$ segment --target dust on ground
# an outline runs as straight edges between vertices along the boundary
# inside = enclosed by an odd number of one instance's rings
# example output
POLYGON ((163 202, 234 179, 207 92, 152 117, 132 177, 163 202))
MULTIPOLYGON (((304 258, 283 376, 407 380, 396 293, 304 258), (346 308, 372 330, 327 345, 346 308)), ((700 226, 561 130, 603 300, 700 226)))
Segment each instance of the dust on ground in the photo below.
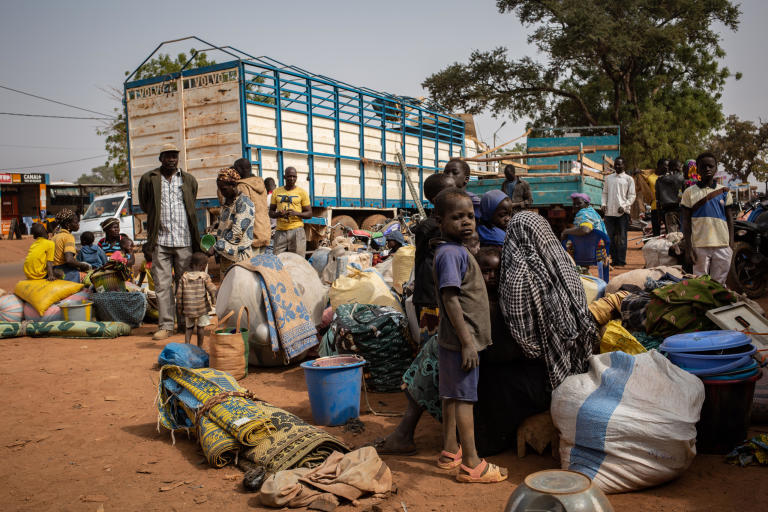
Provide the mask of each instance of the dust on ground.
MULTIPOLYGON (((17 338, 1 340, 0 384, 6 406, 0 421, 0 449, 4 463, 0 468, 0 499, 4 510, 64 510, 68 511, 127 510, 185 510, 260 509, 255 497, 241 488, 242 472, 232 467, 211 469, 194 440, 177 434, 175 447, 168 432, 157 428, 156 398, 158 373, 154 366, 164 343, 151 341, 152 325, 134 330, 134 335, 111 340, 17 338)), ((490 485, 457 484, 450 473, 438 469, 433 462, 440 449, 440 425, 425 413, 417 430, 418 455, 408 457, 382 456, 392 470, 397 493, 378 505, 385 511, 403 511, 402 501, 410 512, 427 511, 502 510, 510 494, 526 475, 543 469, 560 467, 552 457, 530 454, 520 460, 512 450, 488 460, 509 468, 509 481, 490 485)), ((699 455, 680 479, 652 489, 608 497, 616 510, 668 511, 768 511, 768 496, 765 492, 766 467, 740 468, 726 464, 721 456, 699 455)), ((285 369, 253 369, 241 384, 261 397, 311 422, 311 413, 302 370, 295 366, 285 369)), ((326 429, 355 447, 388 433, 399 419, 362 413, 363 433, 344 432, 343 426, 326 429)), ((404 411, 405 398, 398 394, 369 394, 370 405, 378 411, 404 411)), ((628 270, 642 266, 641 251, 631 246, 628 270)), ((0 279, 0 287, 11 290, 16 280, 0 279)), ((6 241, 1 241, 0 256, 4 256, 6 241)), ((369 501, 359 508, 364 511, 373 503, 369 501)), ((168 341, 183 341, 182 335, 168 341)))

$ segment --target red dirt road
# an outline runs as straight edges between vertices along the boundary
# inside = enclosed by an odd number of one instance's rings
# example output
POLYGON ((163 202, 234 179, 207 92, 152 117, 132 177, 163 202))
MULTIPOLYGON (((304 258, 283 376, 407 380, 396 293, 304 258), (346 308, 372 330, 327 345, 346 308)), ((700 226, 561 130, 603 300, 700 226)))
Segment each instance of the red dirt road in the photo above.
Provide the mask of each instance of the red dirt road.
MULTIPOLYGON (((194 441, 180 434, 173 446, 168 431, 157 432, 157 415, 154 403, 158 373, 153 367, 164 343, 154 343, 148 336, 152 326, 134 330, 134 336, 105 340, 39 339, 21 338, 1 340, 0 385, 6 406, 0 421, 0 452, 4 463, 0 467, 0 502, 3 510, 64 510, 68 511, 127 510, 213 510, 258 508, 254 495, 243 492, 240 483, 243 474, 236 468, 210 469, 194 441)), ((459 484, 433 464, 440 447, 440 425, 426 414, 419 425, 417 440, 420 452, 414 457, 383 457, 393 471, 397 493, 379 505, 386 511, 402 511, 401 501, 409 511, 461 510, 502 510, 507 498, 527 473, 558 466, 550 456, 529 455, 521 460, 511 451, 490 460, 510 469, 510 481, 488 486, 459 484)), ((616 510, 676 511, 768 511, 768 467, 740 468, 725 464, 722 457, 699 455, 682 478, 662 486, 640 492, 609 496, 616 510)), ((302 370, 294 367, 284 370, 254 369, 241 383, 262 398, 312 421, 302 370)), ((365 432, 359 435, 344 433, 340 427, 327 429, 355 447, 389 431, 398 419, 364 414, 365 432)), ((402 411, 406 404, 401 394, 370 395, 370 404, 379 411, 402 411)), ((639 251, 631 251, 630 261, 642 260, 639 251)), ((2 278, 0 287, 8 289, 14 285, 2 278)), ((362 502, 361 510, 368 509, 372 502, 362 502)))

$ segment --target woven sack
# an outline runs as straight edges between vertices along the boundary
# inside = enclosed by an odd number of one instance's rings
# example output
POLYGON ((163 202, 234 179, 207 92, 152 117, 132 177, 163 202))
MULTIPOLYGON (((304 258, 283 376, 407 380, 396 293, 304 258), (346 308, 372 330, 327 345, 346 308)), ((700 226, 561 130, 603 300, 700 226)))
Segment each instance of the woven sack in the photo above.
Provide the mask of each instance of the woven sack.
POLYGON ((210 356, 210 367, 228 373, 234 378, 238 380, 247 376, 248 368, 248 358, 249 346, 248 341, 249 331, 241 329, 241 321, 243 310, 247 315, 246 327, 250 325, 250 314, 246 306, 241 306, 238 313, 235 329, 220 328, 235 311, 231 311, 219 320, 210 341, 207 351, 210 356))
POLYGON ((83 288, 83 284, 58 279, 53 281, 43 280, 27 280, 19 281, 15 288, 15 293, 18 297, 31 305, 40 315, 44 315, 47 309, 55 303, 65 298, 78 292, 83 288))
POLYGON ((100 321, 109 321, 122 322, 134 327, 138 327, 142 322, 146 312, 147 302, 146 296, 141 292, 129 292, 107 291, 93 294, 92 298, 94 305, 96 316, 100 321))

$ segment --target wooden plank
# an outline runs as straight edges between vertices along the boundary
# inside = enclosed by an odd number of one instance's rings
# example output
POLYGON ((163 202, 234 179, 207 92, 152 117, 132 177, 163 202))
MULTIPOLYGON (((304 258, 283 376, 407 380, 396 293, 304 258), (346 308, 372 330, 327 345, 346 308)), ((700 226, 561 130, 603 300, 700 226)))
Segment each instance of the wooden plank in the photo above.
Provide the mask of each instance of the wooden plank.
POLYGON ((553 156, 563 156, 588 153, 593 153, 596 151, 594 150, 584 148, 584 152, 565 150, 552 151, 548 153, 513 155, 508 155, 496 157, 484 158, 462 158, 462 160, 469 162, 487 162, 507 160, 512 160, 532 158, 539 158, 553 156))
POLYGON ((531 165, 527 168, 537 170, 546 170, 559 169, 559 166, 555 165, 547 165, 541 164, 543 165, 531 165))
POLYGON ((583 157, 582 161, 584 165, 597 170, 601 170, 602 168, 602 164, 599 164, 590 159, 586 157, 583 157))
MULTIPOLYGON (((579 151, 580 146, 551 146, 549 147, 528 147, 527 150, 529 153, 538 152, 546 152, 556 150, 579 151)), ((618 150, 620 146, 616 145, 593 145, 583 147, 585 153, 588 153, 597 151, 618 150)))

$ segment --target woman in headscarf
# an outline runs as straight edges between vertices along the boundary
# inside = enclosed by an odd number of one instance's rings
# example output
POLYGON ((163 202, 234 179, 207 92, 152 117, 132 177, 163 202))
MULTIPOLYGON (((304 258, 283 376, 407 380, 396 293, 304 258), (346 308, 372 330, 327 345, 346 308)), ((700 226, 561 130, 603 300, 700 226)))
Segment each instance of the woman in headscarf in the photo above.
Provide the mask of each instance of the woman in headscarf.
POLYGON ((508 222, 513 212, 513 204, 511 200, 503 190, 492 190, 483 194, 480 203, 480 213, 481 217, 477 220, 477 231, 481 246, 502 246, 505 238, 505 230, 508 222))
POLYGON ((98 241, 98 245, 105 253, 108 260, 114 252, 121 251, 121 240, 128 236, 120 233, 120 219, 112 217, 105 220, 100 224, 105 236, 98 241))
POLYGON ((217 239, 209 254, 217 253, 221 257, 220 270, 222 276, 234 263, 245 260, 250 260, 252 252, 254 213, 255 209, 253 203, 247 194, 238 192, 237 184, 240 179, 239 173, 233 168, 220 169, 217 178, 217 186, 219 191, 224 199, 222 206, 217 229, 215 235, 217 239))
POLYGON ((511 337, 527 358, 543 361, 546 366, 550 391, 558 387, 567 376, 585 372, 587 368, 587 361, 598 339, 597 327, 587 305, 584 289, 573 262, 568 256, 546 220, 534 212, 522 211, 512 217, 507 227, 506 238, 503 248, 499 284, 500 305, 511 337))
POLYGON ((77 251, 75 243, 75 239, 71 232, 79 230, 79 218, 77 214, 68 208, 64 208, 55 215, 58 226, 58 230, 52 240, 54 244, 54 256, 53 260, 54 270, 58 275, 63 275, 63 279, 74 282, 80 283, 80 271, 86 272, 90 269, 90 265, 86 263, 76 261, 77 251))
POLYGON ((603 220, 599 213, 591 206, 591 199, 588 194, 576 192, 570 195, 573 202, 573 206, 576 211, 573 221, 573 227, 563 230, 562 237, 569 235, 582 236, 589 234, 594 228, 607 234, 607 231, 603 220))

